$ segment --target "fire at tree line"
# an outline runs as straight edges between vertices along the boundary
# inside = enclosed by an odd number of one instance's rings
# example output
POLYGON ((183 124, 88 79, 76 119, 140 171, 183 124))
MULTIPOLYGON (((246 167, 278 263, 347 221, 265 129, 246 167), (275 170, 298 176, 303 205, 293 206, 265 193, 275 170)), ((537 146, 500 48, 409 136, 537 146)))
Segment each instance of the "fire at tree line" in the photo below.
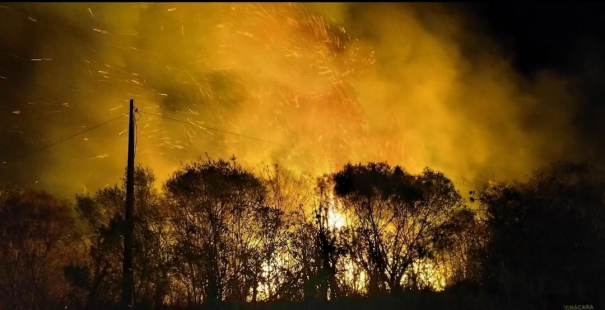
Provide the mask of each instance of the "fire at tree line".
MULTIPOLYGON (((156 189, 153 172, 142 166, 136 167, 133 252, 134 291, 135 309, 550 309, 580 305, 601 309, 605 302, 605 171, 591 164, 556 163, 535 172, 528 180, 485 185, 475 192, 460 194, 446 175, 428 168, 418 175, 384 163, 348 164, 338 172, 315 179, 293 176, 274 166, 255 173, 241 167, 235 160, 216 160, 207 158, 183 166, 164 183, 161 190, 156 189)), ((125 185, 118 185, 75 197, 75 203, 41 192, 6 186, 0 188, 0 309, 119 309, 122 273, 125 185)))

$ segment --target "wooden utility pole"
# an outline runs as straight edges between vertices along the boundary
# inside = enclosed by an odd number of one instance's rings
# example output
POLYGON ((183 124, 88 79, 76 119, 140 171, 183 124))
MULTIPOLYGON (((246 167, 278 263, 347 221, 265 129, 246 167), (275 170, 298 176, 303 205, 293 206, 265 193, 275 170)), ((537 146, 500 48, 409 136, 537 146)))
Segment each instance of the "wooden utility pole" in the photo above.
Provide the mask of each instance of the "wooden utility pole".
POLYGON ((133 258, 132 252, 133 234, 133 220, 134 198, 134 163, 135 147, 134 102, 132 98, 130 101, 129 125, 128 146, 126 189, 125 218, 124 245, 123 267, 122 286, 122 309, 132 309, 134 302, 133 298, 134 294, 134 284, 132 264, 133 258))

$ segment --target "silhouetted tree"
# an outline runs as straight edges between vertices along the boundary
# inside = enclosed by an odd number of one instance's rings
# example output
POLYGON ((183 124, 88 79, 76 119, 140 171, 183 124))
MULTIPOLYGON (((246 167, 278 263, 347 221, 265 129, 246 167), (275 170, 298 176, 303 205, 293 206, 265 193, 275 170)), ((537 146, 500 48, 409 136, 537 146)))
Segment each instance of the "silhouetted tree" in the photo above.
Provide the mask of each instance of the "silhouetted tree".
POLYGON ((605 172, 590 165, 582 164, 559 163, 536 172, 529 181, 490 186, 480 194, 480 200, 485 209, 491 239, 485 251, 484 283, 489 292, 506 306, 538 307, 543 308, 568 304, 593 304, 595 308, 603 305, 605 288, 603 277, 605 273, 605 172))
POLYGON ((265 202, 266 188, 261 180, 232 161, 210 160, 204 162, 186 165, 167 181, 165 189, 172 213, 171 219, 174 227, 175 255, 178 266, 179 280, 185 285, 189 305, 198 305, 202 303, 215 307, 219 301, 225 301, 238 304, 246 302, 251 293, 255 299, 254 293, 258 285, 259 273, 262 269, 263 259, 272 253, 270 241, 279 225, 280 211, 267 206, 265 202))
POLYGON ((312 197, 312 193, 309 189, 306 176, 295 177, 291 174, 279 169, 278 165, 274 165, 273 168, 265 167, 261 172, 262 179, 267 190, 266 203, 268 212, 262 214, 269 217, 261 220, 259 224, 264 225, 262 242, 259 246, 262 254, 262 260, 256 260, 257 267, 255 273, 258 278, 257 285, 254 289, 251 302, 255 303, 260 300, 267 302, 282 300, 297 300, 300 296, 298 289, 299 275, 296 271, 299 266, 299 261, 293 258, 292 252, 297 250, 291 237, 296 235, 294 231, 305 221, 300 217, 300 207, 306 204, 312 197))
MULTIPOLYGON (((418 176, 384 163, 348 164, 341 171, 316 179, 267 168, 261 178, 241 167, 233 160, 210 160, 184 165, 165 182, 163 193, 155 190, 153 172, 140 166, 135 169, 134 252, 135 306, 142 309, 207 307, 212 308, 326 308, 443 308, 446 303, 455 308, 545 308, 570 304, 603 305, 605 288, 601 278, 605 271, 605 171, 587 164, 556 164, 536 172, 529 181, 489 185, 470 201, 478 210, 469 208, 446 176, 427 168, 418 176), (336 227, 329 218, 339 213, 345 220, 336 227), (444 292, 430 291, 442 287, 444 292)), ((43 192, 0 187, 0 309, 110 309, 119 304, 122 269, 125 185, 101 189, 93 195, 76 195, 75 219, 70 204, 43 192)))
POLYGON ((480 257, 484 254, 484 249, 488 240, 487 228, 484 222, 478 218, 476 212, 469 209, 462 209, 453 214, 449 223, 444 228, 451 233, 445 243, 440 246, 442 250, 437 254, 435 260, 445 283, 445 288, 462 283, 470 283, 479 284, 482 274, 482 270, 480 257))
MULTIPOLYGON (((120 187, 116 186, 97 191, 94 196, 76 196, 76 209, 86 229, 86 242, 89 246, 86 264, 72 265, 64 271, 71 280, 74 291, 82 298, 82 307, 89 309, 98 309, 116 306, 120 299, 122 268, 125 193, 125 183, 120 187)), ((135 279, 135 299, 136 305, 147 308, 160 307, 169 292, 168 274, 169 270, 170 253, 166 251, 169 237, 166 219, 161 197, 153 187, 154 179, 153 172, 138 165, 135 170, 134 251, 134 261, 133 268, 135 279)))
POLYGON ((339 242, 334 227, 330 227, 328 218, 331 202, 328 196, 330 179, 320 178, 317 181, 314 206, 305 207, 302 203, 297 210, 290 213, 290 230, 288 236, 289 247, 288 256, 293 262, 286 271, 282 290, 289 292, 283 296, 289 300, 325 301, 338 297, 340 291, 337 277, 338 273, 337 264, 346 251, 339 242), (308 215, 307 208, 312 212, 308 215))
POLYGON ((67 282, 63 275, 63 268, 78 257, 77 236, 69 202, 58 199, 45 192, 37 191, 21 191, 3 189, 0 193, 0 261, 0 309, 53 309, 61 307, 67 294, 67 282))
POLYGON ((346 165, 343 170, 333 175, 336 193, 351 218, 351 225, 349 231, 349 252, 355 264, 361 265, 368 275, 368 290, 370 294, 401 291, 405 287, 415 288, 419 286, 417 274, 413 273, 413 264, 420 264, 426 259, 433 259, 435 254, 449 242, 454 231, 450 223, 456 213, 466 207, 450 180, 440 173, 427 169, 419 176, 412 175, 397 166, 392 169, 387 163, 370 163, 366 165, 346 165))

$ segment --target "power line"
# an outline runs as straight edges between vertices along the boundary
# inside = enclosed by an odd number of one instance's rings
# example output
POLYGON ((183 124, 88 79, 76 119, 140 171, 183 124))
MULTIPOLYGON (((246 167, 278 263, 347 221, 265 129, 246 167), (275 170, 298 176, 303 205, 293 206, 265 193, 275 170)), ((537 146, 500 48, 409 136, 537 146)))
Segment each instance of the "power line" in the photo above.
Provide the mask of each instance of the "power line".
MULTIPOLYGON (((138 113, 157 117, 168 120, 190 125, 196 127, 214 131, 237 136, 249 139, 281 146, 287 147, 295 145, 288 145, 264 139, 254 137, 213 127, 195 124, 189 121, 182 120, 159 114, 137 110, 138 113)), ((4 162, 11 162, 18 161, 32 155, 47 149, 51 147, 96 129, 112 122, 127 115, 123 114, 74 134, 35 150, 16 157, 4 162)), ((464 178, 459 176, 455 176, 463 181, 462 184, 467 183, 475 188, 477 186, 464 178)), ((523 175, 509 169, 501 168, 504 170, 523 176, 523 175)), ((326 156, 326 154, 312 151, 306 151, 308 152, 326 156)), ((489 181, 489 179, 479 175, 480 178, 489 181)))
POLYGON ((194 123, 173 118, 159 114, 144 112, 141 111, 140 113, 149 115, 169 120, 175 121, 181 123, 190 125, 201 128, 215 131, 219 132, 238 136, 258 141, 277 145, 285 146, 287 146, 280 143, 253 137, 245 135, 224 130, 203 125, 194 124, 194 123))
POLYGON ((18 161, 24 158, 29 156, 47 149, 51 147, 71 139, 86 133, 103 126, 125 116, 125 114, 123 114, 111 119, 107 121, 101 123, 82 131, 54 142, 33 151, 26 153, 8 161, 6 162, 18 161))
MULTIPOLYGON (((178 119, 158 114, 141 111, 139 113, 157 117, 189 125, 200 128, 219 132, 223 133, 237 136, 249 139, 267 143, 287 147, 291 147, 295 145, 288 145, 272 141, 254 137, 234 132, 227 131, 222 129, 201 125, 195 124, 191 122, 178 119)), ((308 151, 308 152, 317 154, 327 156, 326 154, 317 152, 308 151)))

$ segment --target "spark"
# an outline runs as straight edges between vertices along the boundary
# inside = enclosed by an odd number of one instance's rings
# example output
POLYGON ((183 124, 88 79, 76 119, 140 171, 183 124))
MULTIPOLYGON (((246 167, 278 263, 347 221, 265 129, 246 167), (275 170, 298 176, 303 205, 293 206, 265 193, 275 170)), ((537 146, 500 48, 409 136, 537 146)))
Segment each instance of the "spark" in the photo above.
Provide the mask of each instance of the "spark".
POLYGON ((172 12, 176 10, 178 8, 174 7, 172 8, 170 8, 166 11, 171 12, 172 12))
POLYGON ((182 15, 180 15, 181 29, 182 36, 183 36, 185 35, 184 30, 182 15))
POLYGON ((90 14, 93 18, 93 19, 97 19, 96 18, 91 9, 92 8, 88 8, 88 10, 90 14))
POLYGON ((93 28, 93 31, 98 32, 103 34, 107 34, 108 33, 107 31, 95 28, 93 28))
POLYGON ((236 31, 236 33, 249 37, 254 37, 254 35, 248 32, 238 31, 236 31))
POLYGON ((16 110, 11 112, 14 114, 19 115, 21 112, 22 111, 16 110))
POLYGON ((103 159, 109 157, 109 155, 107 154, 100 154, 102 155, 98 155, 94 157, 92 157, 86 160, 100 159, 103 159))
POLYGON ((28 19, 34 22, 37 22, 37 20, 31 17, 28 17, 28 19))

